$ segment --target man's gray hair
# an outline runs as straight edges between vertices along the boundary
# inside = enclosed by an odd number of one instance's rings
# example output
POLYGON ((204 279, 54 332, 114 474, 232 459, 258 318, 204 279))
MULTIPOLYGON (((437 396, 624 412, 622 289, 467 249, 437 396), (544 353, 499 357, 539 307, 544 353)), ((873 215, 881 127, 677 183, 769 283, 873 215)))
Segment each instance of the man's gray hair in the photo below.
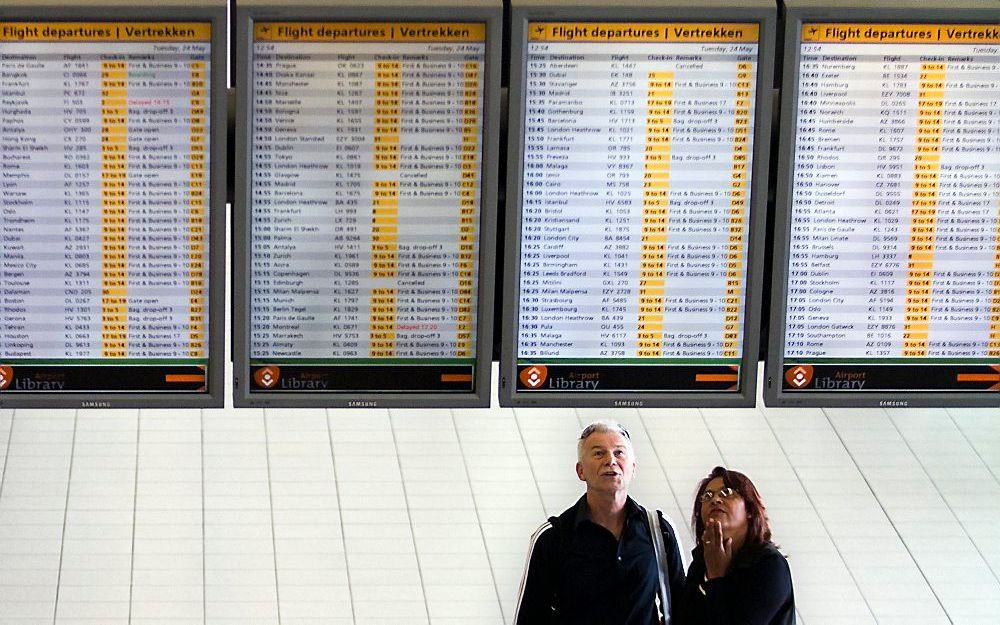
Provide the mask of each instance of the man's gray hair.
POLYGON ((584 447, 586 439, 591 435, 595 433, 614 432, 620 434, 626 440, 630 453, 634 459, 634 449, 627 429, 621 424, 612 420, 601 419, 593 422, 583 429, 578 440, 578 460, 582 462, 585 450, 584 447))

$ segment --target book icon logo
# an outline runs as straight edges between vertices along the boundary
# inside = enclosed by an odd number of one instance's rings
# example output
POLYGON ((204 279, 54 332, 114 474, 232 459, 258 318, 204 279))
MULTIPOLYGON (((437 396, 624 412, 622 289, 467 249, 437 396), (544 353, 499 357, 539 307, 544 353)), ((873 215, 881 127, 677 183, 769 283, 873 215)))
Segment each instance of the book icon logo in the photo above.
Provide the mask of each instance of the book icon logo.
POLYGON ((257 369, 254 373, 254 380, 257 386, 266 389, 271 389, 277 384, 280 378, 280 369, 275 366, 267 366, 257 369))
POLYGON ((813 380, 813 367, 809 365, 796 365, 786 371, 785 376, 786 381, 793 387, 799 389, 806 387, 813 380))
POLYGON ((13 369, 8 366, 4 366, 0 365, 0 390, 4 390, 9 386, 13 379, 13 369))
POLYGON ((521 370, 519 378, 524 385, 532 389, 537 389, 543 384, 547 378, 547 367, 543 365, 532 365, 521 370))

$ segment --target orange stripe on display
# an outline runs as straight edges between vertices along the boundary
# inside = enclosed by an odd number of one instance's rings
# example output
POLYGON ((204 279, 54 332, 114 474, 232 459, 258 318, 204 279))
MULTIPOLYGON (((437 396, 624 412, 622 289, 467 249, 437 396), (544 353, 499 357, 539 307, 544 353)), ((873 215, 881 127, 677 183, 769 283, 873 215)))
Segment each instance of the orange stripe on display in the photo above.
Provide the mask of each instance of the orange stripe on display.
POLYGON ((1000 374, 957 374, 957 380, 960 382, 1000 382, 1000 374))
POLYGON ((695 379, 696 382, 738 382, 738 374, 696 374, 695 379))
POLYGON ((985 390, 1000 391, 1000 365, 992 365, 991 368, 998 372, 994 374, 957 374, 957 380, 960 382, 997 382, 985 390))
POLYGON ((197 374, 168 374, 164 377, 167 383, 180 383, 201 382, 205 382, 205 376, 197 374))
POLYGON ((472 382, 472 374, 441 374, 441 382, 472 382))

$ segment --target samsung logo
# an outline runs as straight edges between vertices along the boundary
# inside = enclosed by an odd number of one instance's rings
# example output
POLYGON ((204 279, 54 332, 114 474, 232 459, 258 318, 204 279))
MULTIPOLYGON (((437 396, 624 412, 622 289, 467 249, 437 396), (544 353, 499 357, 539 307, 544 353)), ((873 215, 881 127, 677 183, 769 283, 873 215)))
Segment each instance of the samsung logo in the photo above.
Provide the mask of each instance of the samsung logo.
POLYGON ((376 401, 348 401, 348 407, 360 407, 373 408, 378 406, 376 401))
POLYGON ((614 407, 641 407, 644 405, 644 401, 640 400, 616 400, 612 403, 614 407))
POLYGON ((882 400, 879 404, 880 407, 908 407, 908 401, 900 400, 896 401, 892 400, 882 400))
POLYGON ((85 401, 81 403, 81 408, 112 408, 111 403, 106 401, 85 401))

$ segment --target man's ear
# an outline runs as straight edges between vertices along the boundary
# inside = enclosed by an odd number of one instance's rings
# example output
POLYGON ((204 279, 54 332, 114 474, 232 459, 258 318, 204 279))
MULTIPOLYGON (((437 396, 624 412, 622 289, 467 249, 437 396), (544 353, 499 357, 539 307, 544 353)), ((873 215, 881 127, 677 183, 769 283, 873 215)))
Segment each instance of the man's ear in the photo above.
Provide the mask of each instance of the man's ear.
POLYGON ((575 466, 577 475, 579 480, 582 481, 586 481, 583 471, 583 467, 581 463, 577 462, 575 466))

